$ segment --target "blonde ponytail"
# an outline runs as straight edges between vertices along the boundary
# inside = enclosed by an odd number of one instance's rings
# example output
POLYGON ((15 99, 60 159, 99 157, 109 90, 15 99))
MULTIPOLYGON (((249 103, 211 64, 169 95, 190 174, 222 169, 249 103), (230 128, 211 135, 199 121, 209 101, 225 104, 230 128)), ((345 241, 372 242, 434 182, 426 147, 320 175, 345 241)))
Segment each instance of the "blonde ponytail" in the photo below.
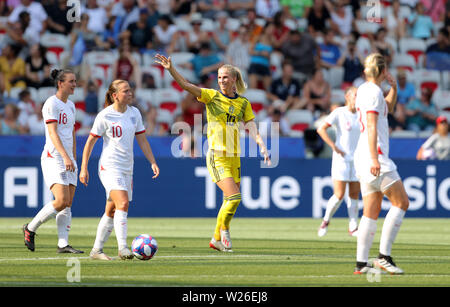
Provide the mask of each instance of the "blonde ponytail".
POLYGON ((373 53, 369 55, 368 55, 364 62, 364 72, 366 79, 368 78, 372 78, 377 79, 386 68, 387 67, 385 59, 381 54, 377 53, 373 53))
POLYGON ((247 85, 243 79, 240 69, 234 66, 229 64, 225 64, 218 69, 225 69, 229 72, 230 72, 232 76, 236 78, 236 80, 235 89, 237 94, 241 95, 246 91, 247 87, 247 85))

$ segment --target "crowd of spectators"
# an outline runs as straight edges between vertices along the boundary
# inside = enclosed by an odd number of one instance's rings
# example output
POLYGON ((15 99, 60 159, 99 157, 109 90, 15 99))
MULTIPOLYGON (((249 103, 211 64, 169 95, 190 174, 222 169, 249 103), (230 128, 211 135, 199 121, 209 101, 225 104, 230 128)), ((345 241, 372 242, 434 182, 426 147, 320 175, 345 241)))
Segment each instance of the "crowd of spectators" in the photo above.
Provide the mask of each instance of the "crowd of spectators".
POLYGON ((78 134, 86 134, 102 104, 105 85, 116 78, 128 80, 136 92, 134 104, 141 110, 149 135, 165 135, 170 133, 170 124, 180 119, 193 126, 195 115, 204 113, 204 106, 195 102, 195 98, 180 92, 179 104, 168 113, 141 94, 148 90, 168 87, 175 91, 179 90, 169 79, 156 75, 158 70, 152 63, 153 54, 159 53, 168 54, 187 79, 203 86, 216 87, 216 69, 225 62, 240 67, 250 90, 264 90, 266 101, 256 117, 259 122, 282 121, 280 135, 293 136, 287 114, 294 109, 311 113, 311 125, 343 102, 341 94, 347 86, 364 83, 362 64, 367 53, 378 52, 385 56, 392 72, 398 79, 398 103, 395 112, 389 118, 392 131, 412 131, 417 133, 434 129, 436 118, 446 112, 434 99, 436 91, 450 91, 450 2, 443 0, 385 0, 369 5, 368 1, 346 0, 80 0, 81 12, 74 11, 74 7, 67 7, 67 0, 0 0, 0 134, 43 134, 41 110, 45 97, 35 94, 39 89, 54 86, 48 76, 52 66, 73 69, 84 95, 77 106, 82 110, 77 127, 78 134), (401 42, 414 37, 427 44, 413 67, 405 67, 395 61, 405 55, 401 42), (69 46, 57 61, 50 59, 41 38, 48 33, 65 35, 69 46), (89 54, 100 51, 116 55, 110 68, 103 67, 105 72, 110 71, 109 76, 99 80, 99 72, 88 62, 89 54), (440 78, 437 85, 427 87, 417 83, 415 71, 438 71, 440 78))

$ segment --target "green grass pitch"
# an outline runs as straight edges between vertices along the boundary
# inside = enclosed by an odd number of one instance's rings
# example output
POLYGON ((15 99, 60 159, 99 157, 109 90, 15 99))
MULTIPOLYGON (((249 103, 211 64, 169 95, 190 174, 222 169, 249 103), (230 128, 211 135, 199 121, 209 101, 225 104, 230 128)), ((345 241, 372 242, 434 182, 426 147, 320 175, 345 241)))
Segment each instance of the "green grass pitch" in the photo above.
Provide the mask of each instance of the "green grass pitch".
MULTIPOLYGON (((347 219, 337 218, 332 220, 328 234, 322 238, 317 238, 317 229, 321 220, 313 219, 287 218, 272 219, 235 217, 231 225, 234 253, 220 253, 207 247, 215 225, 215 218, 129 218, 128 237, 129 245, 136 235, 143 233, 151 234, 158 242, 159 250, 151 261, 130 260, 98 261, 89 259, 88 255, 94 241, 99 218, 73 218, 69 244, 86 252, 80 255, 56 254, 57 233, 55 221, 51 221, 41 226, 36 237, 36 252, 29 252, 24 245, 21 226, 31 218, 0 218, 0 286, 195 286, 282 287, 321 286, 450 286, 450 219, 405 219, 393 249, 394 260, 407 273, 402 276, 379 275, 363 276, 353 276, 356 253, 356 238, 347 235, 347 219), (68 273, 74 266, 69 258, 77 258, 80 280, 71 282, 67 279, 68 273)), ((105 247, 105 253, 111 256, 117 256, 116 238, 113 232, 105 247)), ((371 252, 371 257, 377 256, 380 234, 383 220, 379 219, 377 232, 371 252)))

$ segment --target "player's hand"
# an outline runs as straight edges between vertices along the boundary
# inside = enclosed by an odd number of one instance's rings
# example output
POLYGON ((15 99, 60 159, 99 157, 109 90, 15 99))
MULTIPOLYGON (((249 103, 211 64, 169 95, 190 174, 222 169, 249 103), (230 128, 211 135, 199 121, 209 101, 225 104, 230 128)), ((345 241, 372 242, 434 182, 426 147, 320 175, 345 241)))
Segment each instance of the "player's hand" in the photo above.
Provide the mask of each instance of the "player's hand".
POLYGON ((151 164, 151 165, 154 175, 152 178, 154 179, 158 177, 160 172, 158 165, 155 163, 151 164))
POLYGON ((373 176, 379 176, 380 174, 380 167, 381 169, 378 159, 372 159, 372 164, 370 168, 370 171, 373 176))
POLYGON ((75 171, 76 168, 74 162, 68 157, 64 157, 63 159, 65 167, 65 171, 69 171, 71 172, 75 171))
POLYGON ((397 82, 393 76, 392 77, 391 73, 387 72, 386 76, 386 80, 389 84, 392 87, 396 88, 397 86, 397 82))
POLYGON ((156 54, 155 57, 155 62, 161 65, 166 69, 169 70, 172 66, 172 64, 171 57, 165 57, 164 55, 156 54))
POLYGON ((340 149, 336 146, 333 147, 333 151, 334 151, 343 157, 345 157, 346 153, 345 155, 345 152, 340 149))
POLYGON ((87 170, 81 170, 79 177, 81 183, 85 185, 86 187, 88 184, 89 178, 89 174, 87 170))
POLYGON ((271 166, 272 165, 267 148, 263 147, 261 149, 261 154, 263 155, 264 159, 264 163, 268 165, 269 166, 271 166))

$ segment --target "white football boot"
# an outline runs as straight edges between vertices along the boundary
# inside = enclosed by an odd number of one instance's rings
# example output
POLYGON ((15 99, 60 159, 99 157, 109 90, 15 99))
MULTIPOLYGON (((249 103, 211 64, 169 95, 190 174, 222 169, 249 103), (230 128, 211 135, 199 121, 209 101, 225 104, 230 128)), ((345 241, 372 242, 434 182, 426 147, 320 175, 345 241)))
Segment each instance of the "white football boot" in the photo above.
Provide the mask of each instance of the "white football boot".
POLYGON ((102 249, 93 248, 90 253, 90 258, 96 260, 112 260, 112 258, 111 258, 104 253, 102 249))
POLYGON ((318 236, 321 237, 325 236, 327 233, 329 222, 327 222, 324 220, 323 220, 319 228, 318 232, 318 236))
POLYGON ((232 243, 231 239, 230 232, 229 230, 221 230, 221 241, 223 245, 228 251, 232 251, 232 243))
POLYGON ((394 262, 390 256, 383 256, 385 257, 378 258, 373 261, 373 266, 376 268, 381 269, 392 275, 399 275, 404 274, 404 271, 400 268, 396 266, 394 262))
POLYGON ((133 259, 134 257, 134 256, 130 250, 129 251, 128 247, 123 247, 125 248, 120 249, 118 253, 118 256, 123 260, 129 259, 133 259))

